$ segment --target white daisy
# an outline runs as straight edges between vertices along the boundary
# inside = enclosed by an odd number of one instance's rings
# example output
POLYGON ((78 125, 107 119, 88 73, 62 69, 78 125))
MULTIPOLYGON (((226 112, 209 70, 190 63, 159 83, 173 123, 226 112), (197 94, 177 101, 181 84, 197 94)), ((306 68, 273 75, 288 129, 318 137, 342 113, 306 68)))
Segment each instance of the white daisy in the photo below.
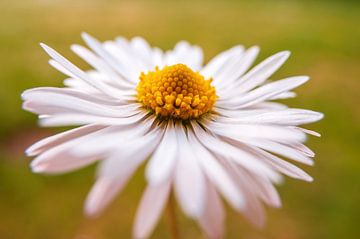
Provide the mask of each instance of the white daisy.
POLYGON ((44 139, 27 148, 27 155, 37 157, 31 162, 32 171, 39 173, 61 173, 70 171, 100 161, 97 179, 85 203, 85 214, 95 215, 102 211, 121 190, 140 165, 147 161, 145 169, 147 185, 135 218, 133 234, 134 238, 146 238, 151 234, 169 198, 169 194, 173 191, 181 208, 186 215, 195 220, 210 238, 222 238, 224 229, 224 212, 220 195, 226 200, 231 207, 240 212, 258 227, 264 224, 263 202, 272 207, 279 207, 281 203, 274 185, 282 180, 281 174, 307 181, 313 181, 309 175, 281 157, 312 166, 314 153, 303 144, 307 134, 319 136, 316 132, 301 128, 300 125, 320 120, 323 115, 314 111, 290 108, 273 100, 294 97, 292 90, 309 80, 307 76, 297 76, 270 82, 269 77, 285 62, 290 53, 286 51, 275 54, 249 70, 260 50, 256 46, 246 49, 239 45, 219 54, 204 66, 202 49, 182 40, 171 50, 164 52, 158 48, 152 47, 143 39, 138 37, 128 40, 120 38, 102 43, 83 33, 83 38, 92 51, 79 45, 74 45, 70 48, 94 68, 89 71, 82 71, 48 46, 40 44, 51 57, 50 64, 69 78, 64 81, 65 88, 44 87, 27 90, 21 95, 24 101, 23 108, 39 115, 41 126, 57 126, 80 125, 82 126, 44 139))

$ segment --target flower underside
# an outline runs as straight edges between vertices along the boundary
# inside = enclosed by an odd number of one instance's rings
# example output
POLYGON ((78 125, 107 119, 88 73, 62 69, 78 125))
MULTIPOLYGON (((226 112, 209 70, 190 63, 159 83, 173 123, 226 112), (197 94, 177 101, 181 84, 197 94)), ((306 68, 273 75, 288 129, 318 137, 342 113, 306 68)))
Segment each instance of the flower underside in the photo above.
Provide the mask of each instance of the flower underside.
POLYGON ((140 80, 137 86, 137 98, 139 102, 143 104, 145 108, 150 110, 160 117, 171 118, 182 120, 192 119, 197 118, 211 110, 217 98, 216 91, 214 87, 211 84, 212 79, 205 80, 203 76, 197 72, 192 71, 190 68, 183 64, 176 64, 171 66, 166 66, 162 69, 157 68, 156 66, 155 71, 150 71, 147 73, 142 72, 140 76, 140 80))

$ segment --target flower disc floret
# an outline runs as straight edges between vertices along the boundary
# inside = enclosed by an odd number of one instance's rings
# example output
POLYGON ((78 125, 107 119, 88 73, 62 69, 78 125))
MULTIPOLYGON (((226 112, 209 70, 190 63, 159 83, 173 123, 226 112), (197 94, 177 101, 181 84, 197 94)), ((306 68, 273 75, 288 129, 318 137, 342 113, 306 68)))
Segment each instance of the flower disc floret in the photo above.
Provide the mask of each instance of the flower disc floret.
POLYGON ((170 66, 166 66, 162 69, 157 68, 156 66, 155 71, 150 71, 147 73, 142 72, 140 76, 140 80, 137 87, 137 100, 142 103, 144 107, 152 111, 158 116, 167 118, 169 117, 184 120, 197 118, 211 110, 217 98, 216 91, 214 87, 211 84, 212 79, 205 80, 205 78, 198 72, 193 72, 190 68, 183 64, 177 64, 170 66))

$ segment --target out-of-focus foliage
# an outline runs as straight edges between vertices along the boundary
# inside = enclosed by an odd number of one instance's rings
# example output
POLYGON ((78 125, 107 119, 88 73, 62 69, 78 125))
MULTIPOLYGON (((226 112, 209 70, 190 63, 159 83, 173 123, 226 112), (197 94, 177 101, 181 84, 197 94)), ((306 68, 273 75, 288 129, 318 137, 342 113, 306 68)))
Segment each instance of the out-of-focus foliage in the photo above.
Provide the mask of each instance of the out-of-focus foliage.
MULTIPOLYGON (((0 238, 129 238, 134 213, 144 186, 143 175, 139 172, 125 190, 99 218, 90 220, 82 216, 82 203, 93 181, 94 166, 77 172, 61 176, 41 176, 30 173, 28 166, 29 160, 23 156, 23 149, 36 140, 57 131, 36 128, 36 117, 21 110, 20 94, 24 89, 39 86, 60 86, 64 76, 47 65, 48 58, 37 44, 43 41, 58 50, 84 69, 89 67, 68 49, 71 43, 81 43, 80 32, 85 31, 103 40, 110 39, 120 35, 127 37, 138 35, 145 37, 153 44, 168 49, 180 39, 186 39, 203 47, 207 60, 220 51, 239 43, 249 46, 256 44, 262 48, 259 60, 275 52, 286 49, 292 51, 291 59, 273 78, 304 74, 312 76, 312 80, 297 90, 298 98, 287 101, 291 106, 307 108, 324 112, 326 117, 322 122, 307 127, 322 132, 322 139, 310 138, 309 144, 317 153, 315 168, 304 167, 316 180, 310 184, 288 179, 284 185, 279 187, 285 205, 279 210, 268 209, 268 224, 264 230, 258 231, 229 209, 227 217, 228 238, 315 238, 354 238, 359 235, 360 207, 359 181, 360 163, 360 110, 359 106, 360 80, 360 6, 354 1, 251 1, 247 2, 229 1, 94 1, 54 1, 50 0, 32 1, 1 0, 0 5, 0 141, 0 238)), ((180 227, 183 238, 202 238, 201 234, 194 223, 181 216, 180 227)), ((166 222, 162 221, 156 231, 154 238, 168 238, 166 222)))

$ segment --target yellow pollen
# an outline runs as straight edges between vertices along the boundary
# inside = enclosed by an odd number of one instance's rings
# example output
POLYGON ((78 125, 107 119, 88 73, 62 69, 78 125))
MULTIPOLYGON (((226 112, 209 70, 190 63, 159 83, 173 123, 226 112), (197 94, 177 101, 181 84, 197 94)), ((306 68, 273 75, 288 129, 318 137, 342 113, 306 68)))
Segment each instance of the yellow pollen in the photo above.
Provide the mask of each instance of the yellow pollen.
POLYGON ((140 76, 140 80, 137 86, 137 100, 142 103, 144 107, 154 112, 157 116, 164 117, 169 117, 184 120, 196 118, 211 110, 217 98, 215 88, 211 84, 212 79, 205 80, 204 77, 197 72, 192 71, 190 68, 183 64, 175 64, 177 65, 167 66, 160 70, 157 66, 154 71, 150 71, 147 73, 142 72, 140 76))

